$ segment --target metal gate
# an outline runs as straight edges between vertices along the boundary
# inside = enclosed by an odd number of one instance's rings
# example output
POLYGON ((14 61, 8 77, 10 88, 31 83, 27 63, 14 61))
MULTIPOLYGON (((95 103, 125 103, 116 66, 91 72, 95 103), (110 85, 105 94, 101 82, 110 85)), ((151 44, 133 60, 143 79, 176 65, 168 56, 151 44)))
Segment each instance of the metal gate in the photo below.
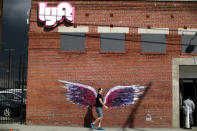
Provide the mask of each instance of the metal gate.
POLYGON ((25 122, 26 110, 26 94, 27 90, 26 89, 27 63, 25 59, 21 56, 16 60, 15 58, 11 60, 11 59, 10 55, 8 61, 6 64, 1 63, 0 66, 0 123, 21 123, 25 122))

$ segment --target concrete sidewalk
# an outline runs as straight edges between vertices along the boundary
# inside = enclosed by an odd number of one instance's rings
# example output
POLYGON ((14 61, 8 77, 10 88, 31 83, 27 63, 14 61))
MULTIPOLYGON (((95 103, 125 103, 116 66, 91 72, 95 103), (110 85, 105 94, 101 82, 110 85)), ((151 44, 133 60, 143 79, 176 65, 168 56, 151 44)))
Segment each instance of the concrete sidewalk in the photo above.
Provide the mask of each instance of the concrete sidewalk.
MULTIPOLYGON (((14 131, 91 131, 91 129, 82 127, 74 127, 58 126, 44 126, 28 125, 12 124, 0 124, 0 131, 10 131, 11 128, 14 131)), ((105 131, 188 131, 188 129, 172 128, 124 128, 126 129, 120 128, 105 128, 105 131)), ((197 127, 195 127, 190 130, 191 131, 197 131, 197 127)), ((96 131, 96 129, 94 130, 96 131)))

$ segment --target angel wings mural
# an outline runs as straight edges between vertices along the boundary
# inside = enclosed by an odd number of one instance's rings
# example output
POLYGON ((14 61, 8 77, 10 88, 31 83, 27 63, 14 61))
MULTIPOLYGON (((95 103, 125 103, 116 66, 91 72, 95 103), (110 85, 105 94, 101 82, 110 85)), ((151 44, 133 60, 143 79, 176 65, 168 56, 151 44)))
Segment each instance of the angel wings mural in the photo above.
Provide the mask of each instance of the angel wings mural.
MULTIPOLYGON (((107 93, 104 99, 104 102, 106 106, 114 108, 112 107, 130 106, 128 105, 134 104, 135 101, 138 100, 139 95, 143 93, 143 89, 147 87, 146 86, 132 85, 130 86, 116 86, 110 89, 107 93)), ((64 84, 64 86, 61 86, 67 90, 66 97, 67 95, 67 100, 73 102, 71 103, 77 104, 81 106, 88 106, 86 107, 93 106, 91 107, 95 106, 97 94, 96 90, 93 87, 86 85, 83 84, 70 82, 62 80, 60 80, 58 81, 64 84)))

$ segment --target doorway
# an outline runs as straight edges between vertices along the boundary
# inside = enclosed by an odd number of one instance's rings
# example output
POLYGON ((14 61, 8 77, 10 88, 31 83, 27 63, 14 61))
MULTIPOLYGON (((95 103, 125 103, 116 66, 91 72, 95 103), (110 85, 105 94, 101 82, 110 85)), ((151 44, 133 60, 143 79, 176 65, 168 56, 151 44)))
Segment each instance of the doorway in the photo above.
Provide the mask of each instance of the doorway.
MULTIPOLYGON (((180 80, 180 127, 184 127, 184 117, 183 106, 183 102, 186 98, 188 96, 192 97, 191 98, 191 100, 193 100, 196 107, 197 103, 197 78, 183 78, 181 79, 180 80)), ((197 127, 197 110, 195 107, 195 110, 193 114, 194 124, 195 125, 192 125, 197 127)))

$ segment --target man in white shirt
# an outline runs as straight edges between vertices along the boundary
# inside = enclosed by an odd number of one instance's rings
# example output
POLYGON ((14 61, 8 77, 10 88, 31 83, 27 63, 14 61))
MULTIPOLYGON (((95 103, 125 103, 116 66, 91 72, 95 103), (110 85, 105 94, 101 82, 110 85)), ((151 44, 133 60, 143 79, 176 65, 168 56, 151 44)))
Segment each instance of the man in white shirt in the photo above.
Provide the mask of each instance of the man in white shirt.
POLYGON ((188 107, 189 111, 189 117, 190 127, 192 127, 193 123, 193 118, 192 113, 194 112, 195 108, 194 102, 190 99, 190 96, 188 96, 186 100, 185 99, 183 103, 184 107, 184 111, 186 115, 187 109, 188 107))

